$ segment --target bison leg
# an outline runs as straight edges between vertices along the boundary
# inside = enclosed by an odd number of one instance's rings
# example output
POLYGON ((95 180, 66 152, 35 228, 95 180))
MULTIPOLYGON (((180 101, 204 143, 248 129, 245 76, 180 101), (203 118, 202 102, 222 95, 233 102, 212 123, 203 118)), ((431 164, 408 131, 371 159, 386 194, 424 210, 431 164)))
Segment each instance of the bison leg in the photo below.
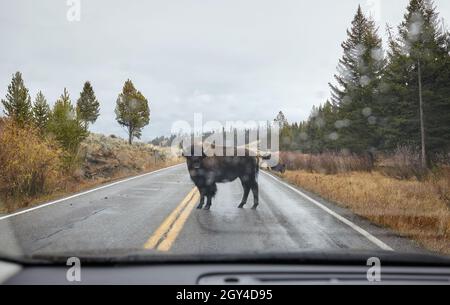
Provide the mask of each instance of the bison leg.
POLYGON ((252 208, 252 209, 256 210, 256 209, 259 204, 259 188, 257 182, 255 182, 252 186, 252 191, 254 198, 254 204, 252 208))
POLYGON ((244 192, 240 205, 239 204, 238 208, 243 208, 244 206, 247 202, 248 196, 249 196, 250 188, 249 184, 241 178, 241 182, 244 190, 244 192))
POLYGON ((205 190, 203 189, 198 191, 200 191, 200 201, 198 207, 197 205, 197 209, 202 209, 204 204, 205 198, 205 190))
POLYGON ((207 196, 207 203, 204 209, 205 210, 210 210, 212 202, 212 196, 207 196))
POLYGON ((212 199, 215 195, 217 191, 217 186, 214 184, 209 187, 208 188, 206 194, 207 199, 207 203, 204 209, 205 210, 209 210, 212 204, 212 199))

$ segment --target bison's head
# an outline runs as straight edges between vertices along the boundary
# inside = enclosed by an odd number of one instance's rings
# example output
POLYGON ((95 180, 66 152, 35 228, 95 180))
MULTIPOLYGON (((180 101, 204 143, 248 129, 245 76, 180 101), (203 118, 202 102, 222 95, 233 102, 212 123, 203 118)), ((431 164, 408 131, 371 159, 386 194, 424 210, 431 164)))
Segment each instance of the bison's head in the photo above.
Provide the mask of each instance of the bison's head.
POLYGON ((204 158, 203 156, 198 157, 194 156, 188 156, 187 158, 186 156, 187 164, 189 169, 200 169, 202 166, 202 162, 204 158))
POLYGON ((182 156, 186 158, 187 164, 189 169, 201 169, 203 160, 206 156, 202 147, 201 147, 192 146, 187 149, 183 150, 182 156))

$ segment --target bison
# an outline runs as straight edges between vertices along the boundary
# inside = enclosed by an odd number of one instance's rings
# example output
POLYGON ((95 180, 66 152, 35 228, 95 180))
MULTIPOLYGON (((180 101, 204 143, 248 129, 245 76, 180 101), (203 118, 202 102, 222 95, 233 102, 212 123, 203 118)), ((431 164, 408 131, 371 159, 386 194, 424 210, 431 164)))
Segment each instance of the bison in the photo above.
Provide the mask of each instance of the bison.
MULTIPOLYGON (((244 192, 241 202, 238 207, 243 208, 246 203, 251 189, 254 199, 254 204, 252 209, 256 209, 259 203, 257 176, 259 169, 259 158, 266 160, 270 158, 270 155, 261 157, 257 156, 253 156, 246 150, 243 156, 207 156, 202 149, 201 156, 196 156, 192 153, 188 156, 183 154, 186 159, 188 171, 192 180, 200 192, 200 201, 197 208, 202 209, 206 199, 207 201, 204 209, 208 211, 211 207, 212 201, 217 192, 217 183, 231 182, 239 178, 242 184, 244 192)), ((193 152, 193 147, 190 151, 193 152)))
POLYGON ((276 172, 280 172, 278 173, 284 174, 286 170, 286 165, 282 163, 278 163, 276 166, 270 167, 270 170, 276 172))

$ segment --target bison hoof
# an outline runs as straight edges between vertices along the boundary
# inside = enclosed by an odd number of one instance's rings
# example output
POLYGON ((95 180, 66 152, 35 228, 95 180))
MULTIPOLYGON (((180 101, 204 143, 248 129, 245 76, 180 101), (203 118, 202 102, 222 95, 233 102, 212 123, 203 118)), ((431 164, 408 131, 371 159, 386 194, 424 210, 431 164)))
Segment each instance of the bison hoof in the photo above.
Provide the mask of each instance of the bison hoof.
POLYGON ((244 208, 245 203, 241 203, 238 207, 240 209, 244 208))
POLYGON ((205 206, 204 210, 210 210, 210 207, 212 206, 205 206))
POLYGON ((198 205, 197 208, 198 209, 202 209, 203 206, 202 205, 198 205))
POLYGON ((254 205, 252 208, 252 210, 256 210, 258 205, 254 205))

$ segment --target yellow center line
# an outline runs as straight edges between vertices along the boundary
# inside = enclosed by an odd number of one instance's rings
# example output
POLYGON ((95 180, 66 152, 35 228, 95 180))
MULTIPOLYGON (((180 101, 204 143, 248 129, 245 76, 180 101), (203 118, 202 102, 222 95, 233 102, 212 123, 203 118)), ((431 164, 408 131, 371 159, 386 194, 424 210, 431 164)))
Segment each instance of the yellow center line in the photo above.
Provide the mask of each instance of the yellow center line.
POLYGON ((193 188, 188 194, 182 201, 161 224, 144 245, 144 249, 155 249, 161 251, 169 251, 172 245, 181 231, 188 217, 193 209, 195 205, 198 201, 200 196, 197 188, 193 188))

